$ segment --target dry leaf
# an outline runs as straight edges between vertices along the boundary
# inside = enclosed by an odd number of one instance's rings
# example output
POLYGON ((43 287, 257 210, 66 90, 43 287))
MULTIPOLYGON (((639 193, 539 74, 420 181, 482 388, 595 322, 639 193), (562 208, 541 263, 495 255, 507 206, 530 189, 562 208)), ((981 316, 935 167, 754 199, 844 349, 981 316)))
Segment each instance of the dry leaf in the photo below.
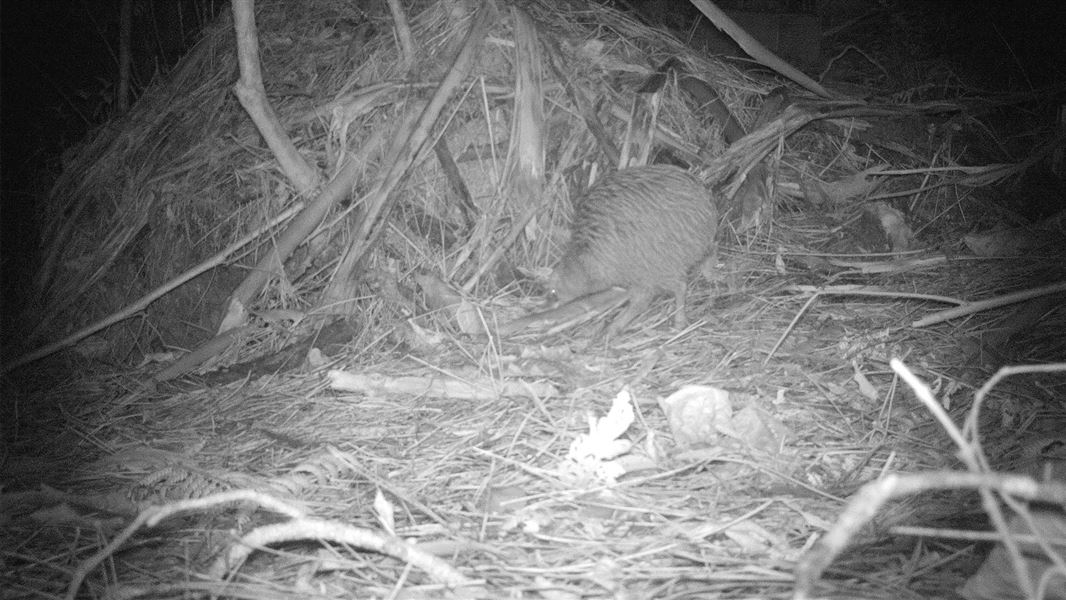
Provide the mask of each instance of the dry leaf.
POLYGON ((658 403, 666 415, 676 444, 680 449, 698 445, 716 445, 719 433, 731 433, 733 411, 728 392, 714 387, 690 385, 681 388, 658 403))

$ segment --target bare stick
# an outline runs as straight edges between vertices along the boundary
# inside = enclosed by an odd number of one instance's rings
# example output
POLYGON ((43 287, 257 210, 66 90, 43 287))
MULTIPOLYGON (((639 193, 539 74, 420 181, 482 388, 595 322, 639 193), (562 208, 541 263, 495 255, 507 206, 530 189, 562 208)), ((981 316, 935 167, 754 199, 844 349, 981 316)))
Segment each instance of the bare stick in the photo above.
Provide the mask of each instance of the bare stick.
POLYGON ((923 327, 939 323, 963 316, 1012 304, 1023 302, 1041 296, 1066 292, 1066 282, 1060 282, 1055 284, 1029 290, 1022 291, 980 301, 967 303, 958 307, 942 311, 913 322, 912 327, 923 327))
POLYGON ((78 566, 74 573, 66 595, 67 600, 73 600, 86 576, 99 564, 118 549, 142 527, 152 527, 171 515, 193 510, 201 510, 222 504, 237 501, 253 502, 258 505, 298 520, 304 517, 303 510, 264 494, 249 490, 237 490, 218 494, 201 498, 177 502, 161 506, 151 506, 143 511, 117 536, 106 546, 78 566))
POLYGON ((302 208, 302 204, 297 204, 276 217, 273 220, 232 244, 210 258, 150 292, 133 303, 111 315, 90 325, 59 341, 20 357, 8 364, 0 366, 0 373, 5 373, 13 369, 48 356, 57 351, 72 345, 88 336, 137 314, 146 308, 154 301, 199 275, 224 263, 227 258, 263 234, 290 218, 302 208))
POLYGON ((433 95, 413 125, 405 128, 408 132, 401 145, 390 153, 390 166, 381 182, 367 195, 366 212, 357 227, 351 244, 339 262, 332 281, 322 297, 328 302, 333 298, 345 297, 344 291, 366 252, 371 248, 385 228, 379 224, 391 211, 398 198, 393 192, 412 166, 429 137, 432 128, 452 93, 468 74, 484 38, 496 15, 496 8, 494 2, 488 1, 482 4, 472 20, 463 43, 451 66, 433 95))
POLYGON ((282 264, 301 243, 310 235, 337 203, 348 196, 368 156, 377 151, 384 138, 380 130, 373 133, 357 153, 350 155, 337 174, 314 200, 301 212, 278 238, 274 244, 230 296, 226 312, 218 331, 219 335, 244 324, 248 313, 247 308, 266 284, 270 276, 282 268, 282 264))
POLYGON ((716 27, 724 32, 731 38, 750 56, 762 64, 824 98, 831 98, 832 94, 815 81, 777 56, 756 40, 715 5, 708 0, 691 0, 692 4, 698 8, 716 27))
POLYGON ((234 568, 240 565, 256 550, 269 544, 302 540, 319 540, 337 543, 393 557, 420 568, 437 581, 451 587, 463 587, 476 585, 475 581, 463 575, 448 563, 406 541, 391 535, 334 521, 314 519, 298 519, 291 521, 266 525, 256 528, 231 545, 228 551, 217 559, 209 573, 213 578, 222 579, 234 568))
MULTIPOLYGON (((303 158, 285 132, 267 98, 263 82, 258 49, 258 38, 254 15, 254 0, 231 0, 241 77, 234 85, 234 91, 242 106, 253 121, 277 160, 282 170, 303 197, 309 197, 318 186, 321 177, 303 158)), ((269 248, 267 254, 230 296, 225 313, 219 328, 220 333, 243 324, 247 318, 247 307, 272 274, 279 270, 287 255, 276 248, 269 248)))
MULTIPOLYGON (((972 440, 968 440, 937 403, 928 387, 916 377, 896 358, 890 363, 894 371, 910 385, 918 397, 934 414, 960 450, 959 457, 971 472, 935 472, 913 475, 890 474, 879 480, 866 484, 852 498, 836 523, 797 564, 793 600, 808 600, 821 574, 846 547, 853 536, 874 517, 884 504, 894 498, 912 495, 931 490, 974 488, 980 495, 983 507, 999 534, 1025 597, 1032 597, 1032 583, 1026 576, 1025 562, 1018 545, 1017 537, 1011 533, 1002 510, 993 494, 993 489, 1024 518, 1024 513, 1016 499, 1054 503, 1066 506, 1066 485, 1055 482, 1038 483, 1030 477, 989 473, 974 428, 983 395, 1004 376, 1034 370, 1045 372, 1066 370, 1066 365, 1042 365, 1037 368, 1021 367, 1019 371, 1000 372, 981 388, 965 426, 972 440)), ((1054 559, 1055 555, 1043 540, 1038 540, 1039 545, 1054 559)), ((1030 521, 1030 530, 1037 532, 1030 521)))
POLYGON ((512 6, 511 11, 514 22, 515 52, 515 107, 511 127, 511 140, 509 162, 513 165, 512 184, 515 192, 526 195, 524 199, 528 204, 535 204, 539 201, 540 187, 544 176, 543 109, 544 95, 541 77, 543 66, 535 23, 527 13, 518 7, 512 6))
POLYGON ((789 324, 778 340, 769 352, 763 362, 763 366, 767 365, 769 361, 784 342, 796 325, 800 319, 819 297, 820 293, 816 293, 811 296, 789 324))
POLYGON ((252 326, 232 328, 213 337, 171 363, 164 369, 151 377, 151 381, 158 383, 174 379, 199 366, 211 358, 220 354, 227 349, 238 336, 249 331, 252 326))
POLYGON ((402 6, 399 0, 388 0, 388 4, 392 15, 401 56, 400 63, 401 70, 406 73, 410 68, 413 63, 414 57, 414 44, 412 38, 411 30, 402 6))
POLYGON ((897 291, 868 286, 850 285, 818 286, 800 285, 788 287, 789 290, 805 293, 811 293, 817 296, 852 296, 898 298, 912 299, 957 305, 962 305, 966 303, 956 298, 944 296, 897 291))
POLYGON ((317 172, 305 161, 285 132, 267 98, 263 83, 259 57, 257 32, 254 16, 254 0, 232 0, 232 6, 238 50, 238 55, 241 77, 234 85, 234 92, 277 159, 283 171, 303 196, 309 195, 317 186, 319 179, 317 172))
POLYGON ((872 519, 886 502, 894 498, 914 495, 925 491, 949 489, 995 489, 1006 495, 1025 499, 1066 504, 1066 485, 1055 483, 1039 484, 1030 477, 1022 476, 945 471, 910 475, 889 474, 883 478, 865 485, 854 495, 834 526, 797 562, 796 579, 793 600, 809 600, 814 590, 814 586, 821 574, 846 547, 852 537, 868 522, 872 519))
MULTIPOLYGON (((970 471, 976 474, 989 473, 990 469, 984 456, 976 430, 972 432, 971 441, 966 437, 936 400, 930 388, 915 375, 896 357, 889 362, 892 368, 912 389, 918 398, 930 411, 959 448, 958 456, 970 471)), ((997 531, 1001 534, 1003 543, 1018 578, 1020 587, 1027 592, 1031 592, 1031 584, 1025 576, 1025 563, 1016 541, 1010 532, 1006 516, 989 486, 981 486, 976 489, 981 500, 982 506, 997 531)), ((979 410, 980 403, 976 401, 971 411, 979 410)), ((1010 497, 1004 495, 1004 499, 1009 505, 1013 501, 1010 497)), ((1017 506, 1011 505, 1017 510, 1017 506)))
POLYGON ((526 397, 534 394, 539 397, 553 396, 558 392, 552 385, 538 382, 530 384, 523 382, 497 381, 488 378, 480 379, 465 379, 446 373, 439 376, 390 376, 380 373, 357 373, 334 369, 328 372, 331 389, 372 394, 408 394, 429 397, 477 400, 489 400, 502 397, 526 397))

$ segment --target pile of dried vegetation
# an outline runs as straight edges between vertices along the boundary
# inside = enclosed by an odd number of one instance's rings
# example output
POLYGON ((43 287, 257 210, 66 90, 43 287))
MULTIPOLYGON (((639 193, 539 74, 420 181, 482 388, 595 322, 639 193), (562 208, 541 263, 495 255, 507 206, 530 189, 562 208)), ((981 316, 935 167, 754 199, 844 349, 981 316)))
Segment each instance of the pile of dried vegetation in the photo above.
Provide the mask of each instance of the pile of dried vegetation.
MULTIPOLYGON (((968 161, 963 144, 998 139, 980 115, 1049 105, 1058 91, 996 97, 929 80, 891 88, 812 81, 746 39, 739 44, 763 65, 710 57, 612 7, 582 2, 463 0, 375 3, 317 0, 257 3, 239 1, 164 80, 73 152, 46 208, 52 222, 21 359, 10 364, 4 494, 4 587, 31 595, 301 597, 642 598, 818 596, 920 598, 961 586, 985 554, 969 529, 991 529, 984 542, 1003 540, 1011 512, 1065 529, 1054 511, 1029 511, 1025 501, 1066 502, 1065 480, 1045 477, 1065 421, 1061 359, 1066 353, 1061 217, 1016 227, 989 198, 1062 147, 1062 137, 1040 124, 1012 133, 1025 144, 981 165, 968 161), (605 171, 650 161, 684 164, 708 183, 724 213, 719 255, 689 292, 690 327, 671 330, 667 302, 657 303, 634 330, 608 340, 589 335, 597 311, 537 319, 541 282, 565 242, 574 199, 605 171), (1025 365, 1002 382, 989 376, 1007 364, 1025 365)), ((994 565, 1006 575, 967 582, 969 598, 993 597, 996 584, 1036 594, 1037 576, 1013 584, 1011 569, 1064 563, 1052 548, 1006 543, 994 565)))

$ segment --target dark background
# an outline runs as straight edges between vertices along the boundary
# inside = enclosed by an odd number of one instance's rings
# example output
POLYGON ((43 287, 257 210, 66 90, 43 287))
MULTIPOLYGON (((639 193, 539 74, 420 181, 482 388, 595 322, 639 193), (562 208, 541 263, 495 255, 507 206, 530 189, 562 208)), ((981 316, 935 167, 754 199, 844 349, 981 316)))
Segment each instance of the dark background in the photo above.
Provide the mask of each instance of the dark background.
MULTIPOLYGON (((38 209, 61 169, 63 154, 95 127, 103 126, 116 112, 115 95, 117 80, 120 0, 5 0, 0 5, 0 218, 0 286, 3 290, 0 311, 7 318, 15 312, 32 275, 32 265, 39 243, 38 209)), ((131 105, 150 82, 166 73, 198 38, 206 20, 229 6, 224 0, 133 0, 131 36, 132 62, 131 105)))

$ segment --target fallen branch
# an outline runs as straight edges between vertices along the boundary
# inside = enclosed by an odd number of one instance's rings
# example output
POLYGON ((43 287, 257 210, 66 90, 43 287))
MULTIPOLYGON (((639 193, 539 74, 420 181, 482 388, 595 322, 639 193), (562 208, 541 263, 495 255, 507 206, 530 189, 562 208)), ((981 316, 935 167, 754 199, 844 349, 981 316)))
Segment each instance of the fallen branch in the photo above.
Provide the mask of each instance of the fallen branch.
POLYGON ((352 242, 339 262, 329 286, 322 296, 322 302, 328 304, 351 297, 349 286, 358 272, 361 261, 386 228, 382 224, 398 200, 398 195, 393 193, 415 163, 441 113, 452 94, 467 76, 471 68, 489 28, 495 20, 496 6, 491 0, 482 3, 473 17, 465 38, 450 67, 431 98, 413 124, 401 130, 406 132, 406 137, 389 154, 389 167, 384 176, 364 200, 365 211, 355 229, 352 242))
POLYGON ((747 54, 760 63, 795 82, 814 93, 824 98, 834 97, 831 93, 815 81, 783 60, 754 38, 709 0, 691 0, 692 4, 709 20, 719 29, 735 41, 747 54))
MULTIPOLYGON (((1053 503, 1066 507, 1066 484, 1051 482, 1038 483, 1029 476, 1006 475, 990 472, 980 447, 980 441, 976 433, 976 419, 983 397, 1004 375, 1005 368, 985 384, 977 394, 966 424, 969 438, 954 423, 936 400, 930 389, 898 359, 892 359, 891 367, 911 388, 959 448, 958 456, 970 472, 945 471, 909 475, 891 474, 865 485, 853 496, 833 527, 797 563, 793 600, 809 600, 820 576, 865 524, 869 522, 889 500, 932 490, 957 489, 975 489, 981 497, 982 505, 1003 543, 1013 569, 1026 598, 1032 598, 1032 582, 1028 579, 1023 556, 993 491, 997 491, 1005 503, 1024 517, 1027 510, 1017 499, 1053 503)), ((1023 373, 1034 369, 1041 372, 1066 370, 1066 364, 1019 368, 1023 373)), ((1042 549, 1053 559, 1055 554, 1043 540, 1039 540, 1042 549)))
MULTIPOLYGON (((467 578, 449 564, 415 545, 392 535, 333 521, 309 518, 303 509, 262 493, 249 490, 238 490, 145 509, 117 536, 105 547, 79 565, 75 571, 67 591, 66 600, 73 600, 88 574, 106 559, 117 551, 139 530, 156 526, 166 518, 191 511, 202 511, 233 502, 251 503, 288 517, 290 521, 270 524, 254 529, 235 542, 215 561, 208 573, 213 579, 221 581, 233 570, 241 565, 249 555, 270 544, 293 541, 310 540, 328 541, 391 556, 423 570, 438 582, 453 588, 467 588, 457 593, 474 598, 478 582, 467 578)), ((124 596, 152 595, 152 590, 138 589, 126 590, 124 596)))
POLYGON ((987 473, 970 473, 954 471, 942 471, 910 475, 891 474, 865 485, 853 496, 833 527, 798 561, 795 573, 796 581, 792 599, 797 600, 809 600, 818 596, 814 594, 814 588, 820 575, 845 548, 862 527, 873 519, 887 502, 895 498, 910 496, 926 491, 956 489, 996 490, 1003 494, 1033 501, 1054 502, 1066 506, 1066 485, 1058 483, 1038 483, 1030 477, 987 473))
POLYGON ((928 326, 975 313, 1022 302, 1042 296, 1066 292, 1066 282, 1060 282, 1055 284, 1009 294, 980 301, 966 303, 958 307, 938 312, 913 322, 911 326, 916 328, 928 326))
POLYGON ((328 374, 330 381, 330 389, 379 395, 391 394, 474 400, 491 400, 506 396, 543 398, 557 395, 557 390, 551 385, 543 382, 533 383, 522 381, 470 380, 444 375, 426 377, 412 376, 395 377, 377 373, 353 373, 340 370, 330 370, 328 374))
POLYGON ((465 587, 478 585, 475 581, 466 577, 445 561, 420 549, 415 545, 392 535, 333 521, 306 518, 262 526, 253 530, 231 545, 228 551, 219 557, 209 571, 209 576, 221 580, 242 563, 254 552, 270 544, 307 540, 327 541, 390 556, 421 569, 436 581, 450 587, 465 587))
POLYGON ((116 551, 139 530, 146 527, 154 527, 164 519, 180 513, 205 509, 232 502, 252 502, 260 506, 295 519, 304 518, 303 510, 264 494, 249 490, 237 490, 191 500, 181 501, 161 506, 151 506, 140 513, 124 530, 102 549, 79 565, 74 573, 66 595, 67 600, 74 600, 86 576, 97 566, 116 551))
POLYGON ((20 357, 8 364, 0 366, 0 373, 5 373, 16 368, 48 356, 110 326, 133 316, 147 308, 151 303, 199 275, 224 263, 228 257, 259 237, 287 220, 303 208, 303 204, 297 204, 282 213, 266 224, 227 247, 218 253, 157 288, 126 307, 82 329, 59 341, 20 357))

